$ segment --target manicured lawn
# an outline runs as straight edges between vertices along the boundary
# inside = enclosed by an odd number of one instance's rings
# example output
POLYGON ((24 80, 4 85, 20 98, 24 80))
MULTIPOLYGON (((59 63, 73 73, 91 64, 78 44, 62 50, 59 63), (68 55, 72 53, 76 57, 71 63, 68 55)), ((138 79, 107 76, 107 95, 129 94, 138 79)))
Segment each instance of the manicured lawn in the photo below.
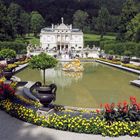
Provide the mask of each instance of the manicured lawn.
POLYGON ((28 36, 24 39, 27 41, 29 41, 29 43, 35 45, 35 44, 38 45, 40 44, 40 38, 35 37, 32 35, 28 36))
POLYGON ((29 34, 31 35, 27 35, 23 38, 19 37, 16 38, 16 41, 27 42, 34 45, 36 44, 38 46, 40 43, 40 38, 38 37, 34 37, 33 34, 29 34))
MULTIPOLYGON (((92 34, 84 34, 84 40, 87 41, 100 41, 100 35, 92 34)), ((104 40, 115 40, 115 36, 111 36, 108 35, 104 36, 104 40)))

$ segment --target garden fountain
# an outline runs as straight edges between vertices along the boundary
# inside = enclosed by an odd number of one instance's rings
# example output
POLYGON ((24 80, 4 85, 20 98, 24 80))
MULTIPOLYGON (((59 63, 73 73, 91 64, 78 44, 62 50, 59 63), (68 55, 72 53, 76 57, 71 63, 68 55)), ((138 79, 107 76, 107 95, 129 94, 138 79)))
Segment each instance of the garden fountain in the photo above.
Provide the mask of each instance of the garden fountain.
POLYGON ((76 72, 80 72, 84 71, 84 69, 80 62, 80 60, 76 59, 71 62, 64 64, 63 68, 62 69, 63 71, 76 72))

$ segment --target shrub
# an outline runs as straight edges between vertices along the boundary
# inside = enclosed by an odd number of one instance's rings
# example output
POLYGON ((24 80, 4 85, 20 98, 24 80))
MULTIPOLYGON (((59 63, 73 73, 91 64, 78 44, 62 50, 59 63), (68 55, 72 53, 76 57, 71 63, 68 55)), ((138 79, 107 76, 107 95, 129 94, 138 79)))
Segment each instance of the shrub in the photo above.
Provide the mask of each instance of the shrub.
POLYGON ((115 44, 117 42, 114 40, 104 40, 106 41, 101 41, 100 44, 101 49, 105 49, 105 45, 108 44, 115 44))
POLYGON ((23 50, 25 52, 27 44, 19 41, 12 41, 14 42, 6 41, 2 41, 4 42, 0 42, 0 50, 5 49, 11 49, 15 50, 17 54, 22 54, 23 50))
POLYGON ((94 46, 92 45, 99 46, 100 45, 100 41, 85 41, 84 44, 85 48, 87 45, 91 48, 94 46))
POLYGON ((140 44, 139 43, 131 42, 125 42, 109 41, 103 41, 100 43, 100 47, 105 50, 106 53, 108 54, 110 50, 113 50, 114 52, 114 54, 121 55, 126 55, 126 54, 128 55, 140 57, 140 52, 139 54, 140 50, 139 52, 140 48, 140 44))
POLYGON ((14 50, 10 49, 2 49, 0 52, 0 57, 6 59, 11 59, 16 57, 16 52, 14 50))

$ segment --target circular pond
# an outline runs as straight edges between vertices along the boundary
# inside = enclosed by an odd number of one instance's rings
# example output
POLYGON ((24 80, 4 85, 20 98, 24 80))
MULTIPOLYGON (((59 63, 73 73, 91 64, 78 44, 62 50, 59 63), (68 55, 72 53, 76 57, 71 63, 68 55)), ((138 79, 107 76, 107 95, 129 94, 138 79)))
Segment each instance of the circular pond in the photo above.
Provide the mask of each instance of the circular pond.
MULTIPOLYGON (((112 103, 112 102, 116 103, 121 101, 128 100, 129 102, 129 97, 132 96, 136 96, 138 101, 140 101, 140 89, 134 86, 130 85, 130 81, 133 80, 137 79, 138 75, 133 74, 119 69, 93 62, 94 63, 81 63, 84 67, 84 71, 79 73, 70 72, 66 72, 62 71, 62 63, 61 65, 60 63, 58 67, 54 69, 50 69, 46 70, 46 80, 48 84, 51 83, 55 83, 58 87, 57 91, 57 95, 55 103, 58 104, 70 106, 83 107, 99 107, 101 103, 112 103)), ((22 81, 42 81, 42 71, 35 70, 29 69, 31 68, 27 68, 16 74, 16 76, 20 77, 22 81)))

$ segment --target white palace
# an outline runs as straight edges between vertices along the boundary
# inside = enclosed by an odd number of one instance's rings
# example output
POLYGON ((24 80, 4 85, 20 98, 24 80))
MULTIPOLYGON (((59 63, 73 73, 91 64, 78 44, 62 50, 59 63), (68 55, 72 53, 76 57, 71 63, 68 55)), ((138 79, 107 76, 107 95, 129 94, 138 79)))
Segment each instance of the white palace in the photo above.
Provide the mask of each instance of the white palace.
POLYGON ((83 33, 80 29, 76 29, 72 28, 72 25, 65 25, 64 22, 63 18, 61 18, 62 23, 58 25, 53 25, 53 23, 51 28, 47 27, 42 29, 40 35, 40 43, 41 47, 44 51, 48 51, 48 52, 53 50, 54 51, 59 51, 59 53, 64 53, 62 52, 68 53, 73 50, 76 51, 82 51, 83 49, 84 44, 83 37, 83 33))

